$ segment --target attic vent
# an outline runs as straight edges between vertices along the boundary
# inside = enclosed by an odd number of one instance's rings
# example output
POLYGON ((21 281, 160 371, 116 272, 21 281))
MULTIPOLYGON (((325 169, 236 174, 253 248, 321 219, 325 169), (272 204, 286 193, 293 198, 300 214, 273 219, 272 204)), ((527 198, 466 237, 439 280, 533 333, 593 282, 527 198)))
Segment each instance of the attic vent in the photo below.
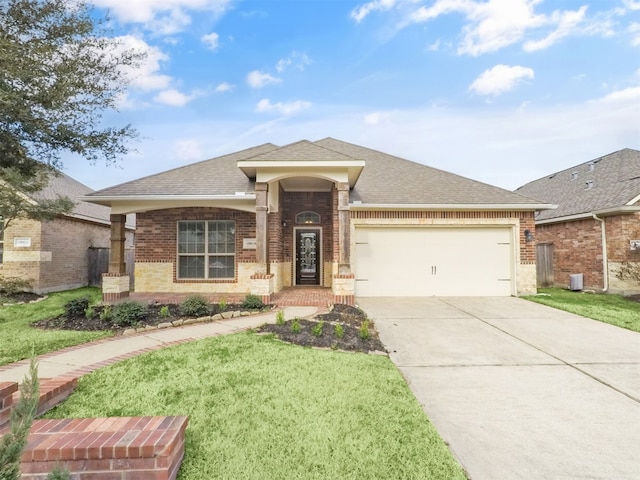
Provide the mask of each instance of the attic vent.
POLYGON ((579 172, 575 171, 571 173, 571 180, 576 180, 578 177, 578 173, 579 172))
POLYGON ((585 189, 583 190, 590 190, 593 186, 593 181, 590 180, 590 181, 585 182, 585 189))
POLYGON ((591 172, 595 170, 595 167, 596 161, 591 161, 593 162, 589 162, 587 166, 588 166, 588 172, 591 172))
POLYGON ((553 179, 556 175, 557 174, 553 174, 548 177, 549 179, 553 179))

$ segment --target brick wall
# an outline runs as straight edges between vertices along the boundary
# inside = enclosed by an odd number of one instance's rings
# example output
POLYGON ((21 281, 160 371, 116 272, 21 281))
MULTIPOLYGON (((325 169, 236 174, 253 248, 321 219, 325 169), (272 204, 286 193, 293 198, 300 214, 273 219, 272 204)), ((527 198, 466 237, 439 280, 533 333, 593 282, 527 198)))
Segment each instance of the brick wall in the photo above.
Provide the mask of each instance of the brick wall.
MULTIPOLYGON (((569 274, 584 273, 584 289, 601 290, 604 286, 601 224, 593 218, 555 224, 539 225, 537 229, 537 241, 543 243, 554 243, 554 273, 556 286, 567 286, 569 282, 569 274)), ((609 286, 612 293, 618 290, 630 291, 630 286, 626 284, 624 288, 616 286, 618 282, 615 276, 615 269, 611 265, 616 266, 625 261, 640 262, 640 251, 630 251, 629 240, 640 239, 640 212, 632 215, 622 215, 605 217, 606 229, 607 254, 609 265, 609 286)))
MULTIPOLYGON (((110 227, 67 217, 59 217, 54 220, 46 222, 39 222, 28 220, 17 220, 11 224, 5 233, 4 258, 2 273, 6 276, 17 276, 31 279, 34 292, 43 293, 80 287, 88 285, 88 247, 109 247, 110 227), (14 237, 31 237, 31 247, 14 247, 14 237)), ((127 232, 127 246, 133 246, 133 232, 127 232)))
MULTIPOLYGON (((176 277, 177 245, 177 221, 185 221, 234 220, 236 227, 236 263, 252 263, 256 261, 256 249, 243 249, 243 238, 256 238, 255 214, 247 212, 218 208, 189 207, 185 208, 168 209, 151 211, 137 214, 136 241, 136 263, 169 263, 173 265, 173 280, 177 282, 176 277)), ((230 280, 182 280, 178 282, 195 283, 230 283, 230 280)), ((239 271, 236 267, 236 276, 239 271)))

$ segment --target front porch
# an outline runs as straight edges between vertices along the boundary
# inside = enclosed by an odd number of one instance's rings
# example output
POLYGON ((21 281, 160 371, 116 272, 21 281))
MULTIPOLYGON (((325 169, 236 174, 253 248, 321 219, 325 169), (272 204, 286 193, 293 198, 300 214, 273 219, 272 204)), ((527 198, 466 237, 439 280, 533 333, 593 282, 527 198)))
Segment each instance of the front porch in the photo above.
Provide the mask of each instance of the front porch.
MULTIPOLYGON (((275 308, 294 306, 313 306, 323 308, 327 308, 334 304, 334 295, 331 288, 319 287, 286 287, 272 295, 269 303, 275 306, 275 308)), ((178 304, 193 294, 168 292, 131 292, 129 299, 145 303, 173 303, 178 304)), ((246 295, 233 294, 231 295, 217 294, 197 294, 204 297, 211 303, 217 303, 221 301, 228 303, 241 303, 244 299, 246 295)))

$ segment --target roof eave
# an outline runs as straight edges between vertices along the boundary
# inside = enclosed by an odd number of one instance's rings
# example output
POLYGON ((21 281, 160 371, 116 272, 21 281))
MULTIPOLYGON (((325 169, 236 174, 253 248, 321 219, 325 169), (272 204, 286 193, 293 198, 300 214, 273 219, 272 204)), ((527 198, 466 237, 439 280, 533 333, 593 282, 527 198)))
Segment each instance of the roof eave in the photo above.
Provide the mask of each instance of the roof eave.
POLYGON ((383 204, 361 203, 353 202, 349 204, 351 210, 408 210, 459 211, 520 211, 545 210, 557 208, 557 205, 547 204, 383 204))
POLYGON ((548 219, 536 220, 536 225, 542 225, 547 224, 568 222, 592 218, 594 214, 600 217, 604 217, 618 215, 626 215, 640 212, 640 206, 628 206, 623 206, 597 210, 582 213, 551 218, 548 219))
POLYGON ((255 205, 256 195, 252 193, 240 192, 235 195, 132 195, 90 196, 83 198, 84 201, 110 207, 113 214, 124 214, 169 208, 188 207, 213 207, 228 208, 255 213, 255 205))

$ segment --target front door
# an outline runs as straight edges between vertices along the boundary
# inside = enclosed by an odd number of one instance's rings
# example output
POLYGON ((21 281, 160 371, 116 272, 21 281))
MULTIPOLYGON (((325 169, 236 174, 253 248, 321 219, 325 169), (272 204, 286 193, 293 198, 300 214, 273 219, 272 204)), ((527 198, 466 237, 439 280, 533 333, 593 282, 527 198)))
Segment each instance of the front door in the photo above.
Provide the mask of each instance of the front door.
POLYGON ((321 246, 320 237, 320 229, 296 229, 296 285, 320 285, 321 246))

